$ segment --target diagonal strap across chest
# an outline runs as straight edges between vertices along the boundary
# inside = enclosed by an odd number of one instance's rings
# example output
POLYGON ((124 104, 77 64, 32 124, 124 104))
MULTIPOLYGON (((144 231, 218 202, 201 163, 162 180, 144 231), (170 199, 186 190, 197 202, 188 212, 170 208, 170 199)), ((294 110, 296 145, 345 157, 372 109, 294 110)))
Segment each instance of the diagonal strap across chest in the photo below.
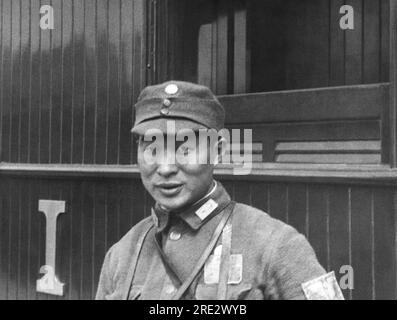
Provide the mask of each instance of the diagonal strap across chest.
POLYGON ((185 279, 172 298, 172 300, 178 300, 182 298, 204 266, 204 265, 211 253, 214 249, 219 238, 227 223, 229 222, 229 228, 231 228, 231 218, 235 203, 234 201, 231 201, 224 211, 221 220, 215 230, 208 245, 205 249, 189 276, 185 279))
MULTIPOLYGON (((182 281, 162 249, 157 238, 155 237, 156 246, 160 254, 162 261, 170 275, 180 286, 172 298, 174 300, 178 300, 182 298, 189 289, 197 276, 200 272, 208 258, 214 249, 222 233, 223 233, 222 241, 226 244, 222 251, 222 255, 225 261, 220 265, 220 281, 218 289, 218 299, 224 299, 226 295, 227 271, 225 274, 224 270, 228 270, 228 258, 230 255, 230 244, 229 237, 231 241, 231 218, 235 204, 235 202, 231 201, 224 210, 223 215, 212 236, 209 242, 192 271, 187 278, 182 281)), ((130 268, 126 280, 126 284, 123 298, 128 299, 136 269, 138 260, 145 240, 150 230, 153 228, 153 224, 149 224, 143 232, 137 243, 135 250, 130 261, 130 268)))

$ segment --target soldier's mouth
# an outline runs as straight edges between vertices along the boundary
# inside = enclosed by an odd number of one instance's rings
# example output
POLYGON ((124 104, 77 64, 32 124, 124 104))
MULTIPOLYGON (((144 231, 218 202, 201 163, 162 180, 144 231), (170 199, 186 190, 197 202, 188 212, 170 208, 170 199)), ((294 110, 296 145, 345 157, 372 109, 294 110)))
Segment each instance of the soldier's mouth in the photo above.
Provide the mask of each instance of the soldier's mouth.
POLYGON ((178 194, 182 189, 183 188, 183 184, 177 183, 164 183, 156 185, 156 186, 161 193, 166 196, 174 196, 178 194))

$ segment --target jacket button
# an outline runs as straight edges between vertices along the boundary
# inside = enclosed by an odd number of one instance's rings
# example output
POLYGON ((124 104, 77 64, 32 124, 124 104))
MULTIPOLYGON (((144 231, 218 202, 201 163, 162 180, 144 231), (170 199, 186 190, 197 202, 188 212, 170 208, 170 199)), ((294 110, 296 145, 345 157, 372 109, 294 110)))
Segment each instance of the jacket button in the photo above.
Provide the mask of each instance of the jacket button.
POLYGON ((169 236, 171 240, 176 241, 180 239, 181 237, 181 233, 176 231, 172 231, 169 236))

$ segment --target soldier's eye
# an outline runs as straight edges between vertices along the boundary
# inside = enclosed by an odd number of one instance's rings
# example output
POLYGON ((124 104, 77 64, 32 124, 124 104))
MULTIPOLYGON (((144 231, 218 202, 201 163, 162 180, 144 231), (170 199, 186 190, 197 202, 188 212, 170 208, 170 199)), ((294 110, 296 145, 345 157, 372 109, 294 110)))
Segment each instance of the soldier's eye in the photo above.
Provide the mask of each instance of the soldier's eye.
POLYGON ((145 148, 145 153, 149 156, 156 157, 157 153, 157 148, 155 146, 149 145, 146 147, 145 148))
POLYGON ((190 148, 185 146, 183 147, 178 148, 179 153, 180 153, 185 156, 188 156, 193 150, 190 148))

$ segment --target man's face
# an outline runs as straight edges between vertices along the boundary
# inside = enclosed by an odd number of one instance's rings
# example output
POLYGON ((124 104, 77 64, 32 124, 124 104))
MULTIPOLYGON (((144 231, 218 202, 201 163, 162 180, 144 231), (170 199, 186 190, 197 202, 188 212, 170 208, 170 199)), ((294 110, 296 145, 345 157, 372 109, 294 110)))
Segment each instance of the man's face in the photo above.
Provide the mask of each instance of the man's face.
POLYGON ((210 154, 209 150, 210 146, 207 140, 194 139, 196 141, 176 141, 175 135, 163 135, 164 148, 163 153, 159 152, 157 143, 158 139, 146 141, 140 136, 138 151, 138 165, 141 175, 142 181, 146 189, 154 199, 158 203, 167 210, 174 211, 185 207, 194 203, 206 194, 212 186, 214 165, 210 163, 209 158, 210 154), (201 152, 204 150, 208 152, 201 152))

